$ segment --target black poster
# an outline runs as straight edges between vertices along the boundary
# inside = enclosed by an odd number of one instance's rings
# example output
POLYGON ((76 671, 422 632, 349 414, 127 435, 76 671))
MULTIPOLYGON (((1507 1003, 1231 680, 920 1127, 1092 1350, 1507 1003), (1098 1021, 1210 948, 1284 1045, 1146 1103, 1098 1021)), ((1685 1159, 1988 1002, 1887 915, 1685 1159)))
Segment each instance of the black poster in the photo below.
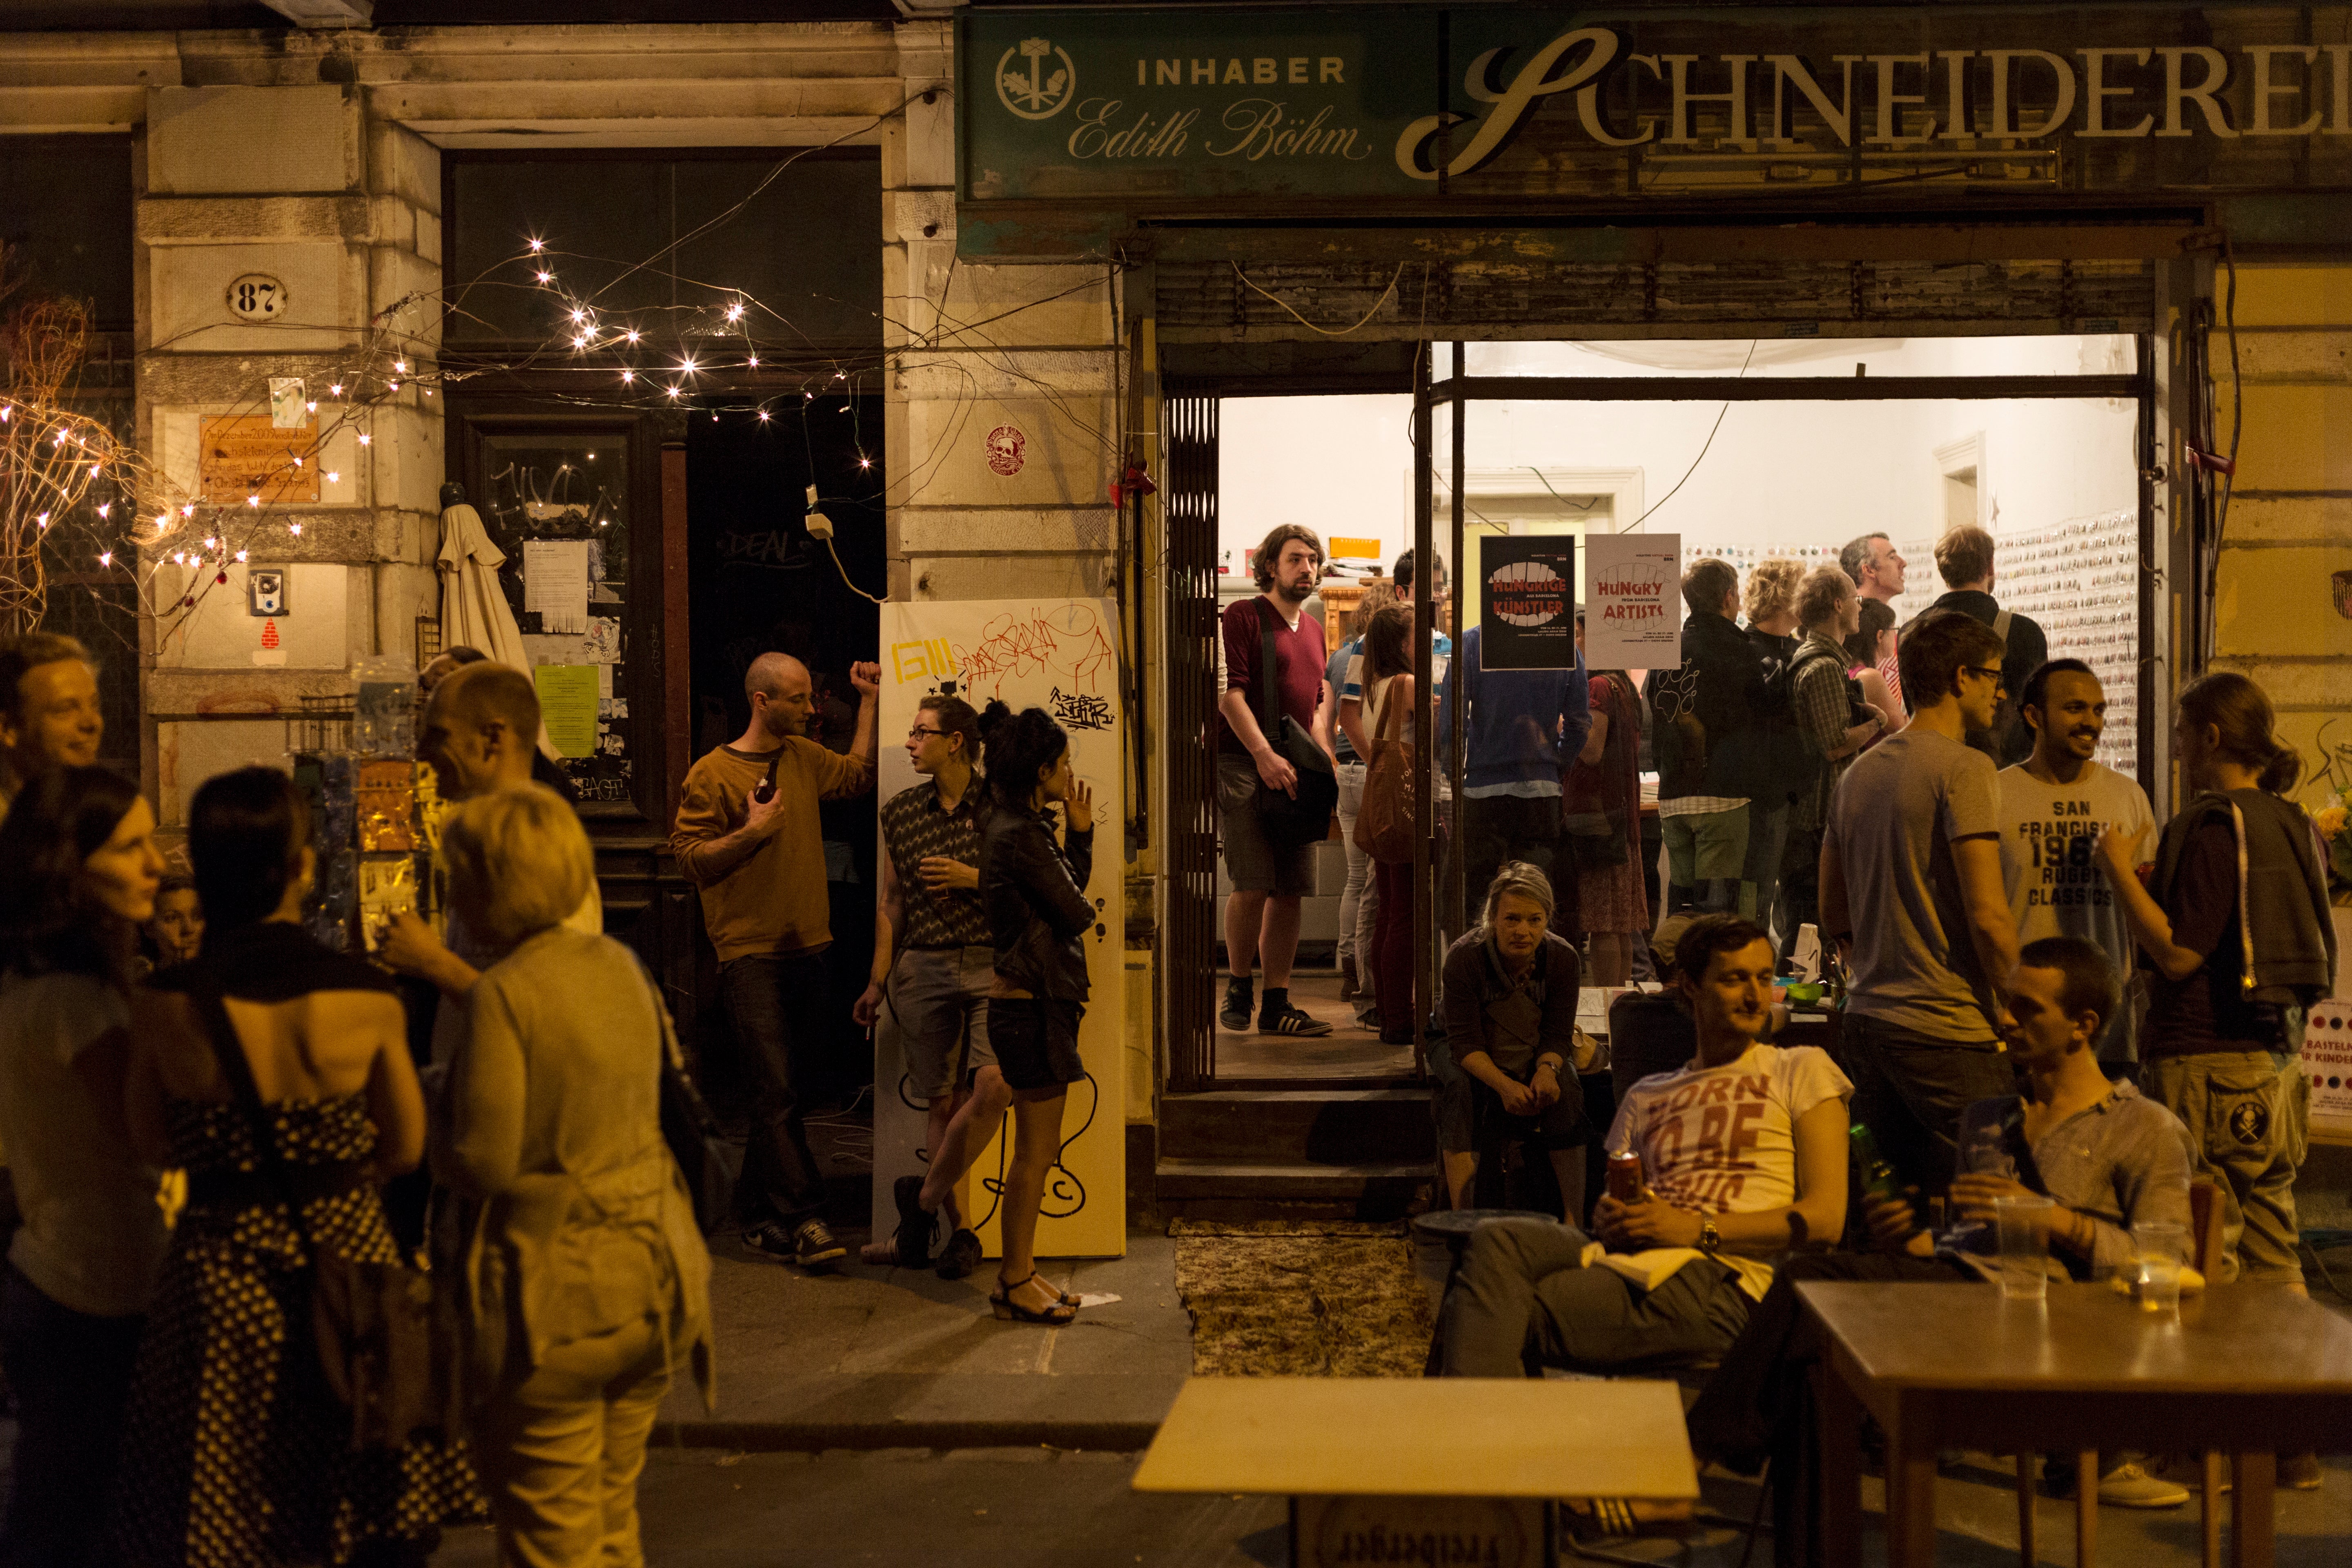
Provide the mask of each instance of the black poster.
POLYGON ((1574 619, 1576 601, 1575 542, 1571 536, 1479 536, 1480 665, 1484 669, 1567 670, 1575 666, 1574 619))

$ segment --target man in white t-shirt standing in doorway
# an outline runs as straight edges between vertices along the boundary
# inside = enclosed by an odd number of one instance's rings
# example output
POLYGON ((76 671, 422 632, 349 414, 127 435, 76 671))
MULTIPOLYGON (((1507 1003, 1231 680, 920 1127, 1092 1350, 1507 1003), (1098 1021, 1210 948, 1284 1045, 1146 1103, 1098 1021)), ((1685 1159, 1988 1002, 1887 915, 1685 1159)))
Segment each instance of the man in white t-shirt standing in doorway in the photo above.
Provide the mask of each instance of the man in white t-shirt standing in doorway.
MULTIPOLYGON (((2022 944, 2062 934, 2089 940, 2104 952, 2121 976, 2134 972, 2132 937, 2123 911, 2094 858, 2092 847, 2104 831, 2153 846, 2151 804, 2138 784, 2095 760, 2107 709, 2102 684, 2091 667, 2077 658, 2060 658, 2042 663, 2025 680, 2019 697, 2021 717, 2035 737, 2031 758, 2000 772, 2002 875, 2022 944)), ((2095 1055, 2111 1076, 2126 1072, 2137 1059, 2136 1027, 2141 1009, 2136 988, 2129 985, 2095 1041, 2095 1055)))

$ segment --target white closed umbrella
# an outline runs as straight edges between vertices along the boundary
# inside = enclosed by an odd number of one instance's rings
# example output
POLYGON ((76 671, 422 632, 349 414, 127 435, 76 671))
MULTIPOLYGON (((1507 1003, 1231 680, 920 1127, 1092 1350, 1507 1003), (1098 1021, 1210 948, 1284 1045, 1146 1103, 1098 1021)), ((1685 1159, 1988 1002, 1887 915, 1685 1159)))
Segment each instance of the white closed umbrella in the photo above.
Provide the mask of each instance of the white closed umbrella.
POLYGON ((445 507, 441 514, 442 536, 437 565, 441 577, 442 646, 476 647, 489 659, 528 671, 530 666, 519 626, 498 580, 498 569, 508 557, 492 542, 476 509, 462 500, 445 507))

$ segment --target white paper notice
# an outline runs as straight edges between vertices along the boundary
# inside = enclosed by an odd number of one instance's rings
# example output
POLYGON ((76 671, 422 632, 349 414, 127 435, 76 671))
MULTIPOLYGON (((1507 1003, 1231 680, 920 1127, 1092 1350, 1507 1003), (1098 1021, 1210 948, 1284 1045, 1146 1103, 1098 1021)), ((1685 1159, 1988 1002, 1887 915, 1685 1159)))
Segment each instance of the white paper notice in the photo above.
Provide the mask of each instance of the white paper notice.
POLYGON ((551 635, 579 634, 587 630, 589 541, 532 541, 523 543, 526 598, 525 610, 541 615, 542 633, 551 635))
POLYGON ((1584 542, 1587 567, 1585 659, 1588 669, 1644 669, 1679 666, 1679 534, 1589 535, 1584 542))

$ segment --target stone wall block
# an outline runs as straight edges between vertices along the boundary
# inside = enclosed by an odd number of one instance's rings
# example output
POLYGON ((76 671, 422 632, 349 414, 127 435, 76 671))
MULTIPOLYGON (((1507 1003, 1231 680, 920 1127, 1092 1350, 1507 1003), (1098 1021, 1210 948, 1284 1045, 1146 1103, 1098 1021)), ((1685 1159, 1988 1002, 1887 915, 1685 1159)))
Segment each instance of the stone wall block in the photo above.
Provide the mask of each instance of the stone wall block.
POLYGON ((2352 547, 2352 497, 2310 495, 2250 496, 2242 493, 2232 499, 2226 522, 2226 538, 2231 544, 2329 542, 2352 547))
POLYGON ((906 300, 899 311, 914 337, 943 346, 994 350, 1029 345, 1112 345, 1117 338, 1109 282, 1101 268, 1058 266, 1026 267, 962 263, 952 264, 952 240, 941 239, 908 243, 910 272, 919 266, 923 298, 906 300))
POLYGON ((886 192, 883 206, 885 243, 953 237, 955 227, 953 193, 946 190, 919 189, 886 192), (927 225, 934 231, 927 236, 924 231, 927 225))
POLYGON ((891 384, 909 402, 961 402, 975 397, 1004 399, 1048 394, 1061 398, 1089 399, 1112 394, 1119 356, 1109 347, 1043 350, 1011 347, 985 354, 963 352, 908 350, 898 356, 891 384))
POLYGON ((919 600, 973 600, 1048 596, 1092 597, 1107 595, 1116 569, 1115 557, 1107 554, 1078 556, 944 555, 910 557, 907 563, 913 598, 919 600))
MULTIPOLYGON (((2345 712, 2352 707, 2346 695, 2352 688, 2352 658, 2311 659, 2222 656, 2213 659, 2213 668, 2235 669, 2258 681, 2276 710, 2345 712)), ((2307 771, 2313 761, 2308 751, 2305 759, 2307 771)))
POLYGON ((2215 614, 2216 656, 2342 656, 2352 640, 2352 623, 2336 615, 2330 601, 2330 576, 2335 571, 2352 570, 2352 550, 2320 548, 2231 549, 2224 546, 2218 569, 2215 614))
MULTIPOLYGON (((918 96, 907 104, 904 113, 905 184, 908 187, 953 189, 956 174, 953 95, 942 87, 929 104, 918 96)), ((924 84, 911 81, 906 84, 908 92, 915 92, 924 84)))
MULTIPOLYGON (((274 714, 246 720, 161 722, 157 723, 157 815, 165 826, 184 823, 187 803, 203 782, 220 773, 248 765, 283 766, 289 733, 286 719, 274 714)), ((220 711, 234 713, 253 710, 228 708, 220 711)))
POLYGON ((257 353, 231 355, 160 353, 143 356, 139 366, 139 388, 142 402, 154 406, 247 404, 257 395, 265 395, 268 377, 291 375, 307 379, 322 405, 322 418, 330 400, 325 389, 336 381, 346 362, 342 354, 329 353, 257 353))
POLYGON ((436 398, 420 406, 389 406, 377 408, 370 417, 369 500, 375 507, 439 514, 438 491, 445 476, 443 421, 436 398))
POLYGON ((417 357, 438 344, 442 312, 438 297, 442 276, 440 267, 426 261, 413 249, 380 244, 368 247, 368 312, 372 321, 406 300, 397 317, 383 322, 383 327, 394 334, 394 352, 412 360, 411 371, 417 369, 417 357))
MULTIPOLYGON (((2238 292, 2233 318, 2239 328, 2352 326, 2352 268, 2326 266, 2294 266, 2242 265, 2238 269, 2238 292)), ((2226 279, 2216 278, 2217 293, 2226 287, 2226 279)))
POLYGON ((1118 514, 1106 504, 1099 507, 1060 509, 1011 507, 998 510, 913 506, 898 508, 896 552, 914 556, 984 551, 1010 554, 1087 554, 1111 552, 1117 549, 1118 514))
POLYGON ((2352 383, 2352 330, 2314 330, 2310 331, 2245 332, 2240 337, 2242 370, 2247 383, 2291 383, 2336 384, 2352 383))
POLYGON ((996 399, 981 396, 957 401, 917 401, 905 405, 910 447, 932 466, 912 491, 900 499, 908 506, 1106 506, 1117 433, 1114 406, 1108 397, 996 399))
POLYGON ((151 195, 340 193, 360 187, 362 165, 359 107, 353 90, 339 85, 268 88, 226 87, 157 88, 150 91, 147 107, 149 184, 151 195))
POLYGON ((346 666, 319 669, 257 668, 231 676, 220 671, 160 667, 150 673, 147 700, 152 713, 160 716, 218 713, 290 714, 300 712, 304 696, 349 696, 352 688, 346 666))
POLYGON ((268 196, 142 197, 135 206, 135 237, 149 246, 212 245, 234 242, 342 241, 362 236, 366 228, 362 204, 358 198, 337 195, 268 196))
POLYGON ((263 353, 335 349, 353 341, 349 326, 361 296, 355 287, 347 292, 347 255, 341 242, 303 241, 264 244, 173 245, 150 247, 147 254, 151 284, 152 348, 165 352, 263 353), (227 293, 234 280, 251 273, 275 278, 284 286, 284 306, 276 321, 246 324, 231 314, 227 293))
POLYGON ((2236 483, 2242 489, 2260 490, 2352 489, 2352 387, 2249 384, 2243 390, 2244 437, 2241 446, 2236 483))
MULTIPOLYGON (((442 198, 439 149, 404 127, 372 113, 366 123, 367 149, 366 188, 374 195, 395 196, 419 211, 438 217, 442 198)), ((376 108, 372 93, 367 100, 371 111, 376 108)))

